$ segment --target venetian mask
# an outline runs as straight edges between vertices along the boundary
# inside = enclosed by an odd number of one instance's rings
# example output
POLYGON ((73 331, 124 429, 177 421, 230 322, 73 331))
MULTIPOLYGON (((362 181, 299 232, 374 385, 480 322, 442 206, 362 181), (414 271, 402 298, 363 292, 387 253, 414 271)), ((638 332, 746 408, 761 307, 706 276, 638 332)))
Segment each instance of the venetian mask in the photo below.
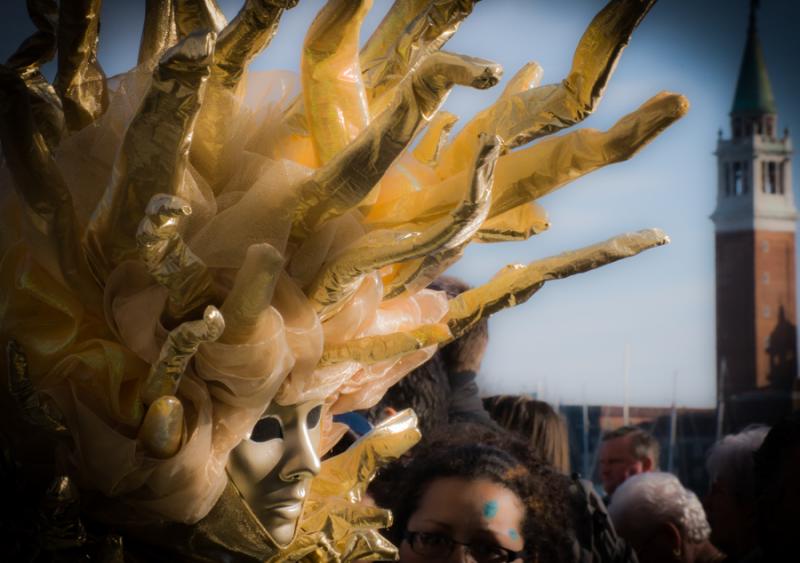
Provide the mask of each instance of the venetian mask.
POLYGON ((320 472, 320 461, 317 451, 320 438, 320 423, 322 406, 317 400, 297 405, 283 406, 273 402, 255 425, 249 437, 241 442, 232 452, 228 464, 228 473, 244 499, 275 543, 281 547, 290 544, 295 537, 312 478, 320 472))

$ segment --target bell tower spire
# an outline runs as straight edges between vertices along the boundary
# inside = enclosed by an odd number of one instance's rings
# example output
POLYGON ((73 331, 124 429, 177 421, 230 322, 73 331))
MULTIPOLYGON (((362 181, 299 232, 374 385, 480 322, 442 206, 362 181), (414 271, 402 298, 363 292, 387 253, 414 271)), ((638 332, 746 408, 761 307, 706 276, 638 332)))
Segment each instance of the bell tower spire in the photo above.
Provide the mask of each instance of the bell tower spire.
POLYGON ((770 137, 775 137, 777 110, 758 32, 757 23, 758 0, 751 0, 746 43, 740 67, 731 114, 733 138, 748 136, 753 133, 770 137))

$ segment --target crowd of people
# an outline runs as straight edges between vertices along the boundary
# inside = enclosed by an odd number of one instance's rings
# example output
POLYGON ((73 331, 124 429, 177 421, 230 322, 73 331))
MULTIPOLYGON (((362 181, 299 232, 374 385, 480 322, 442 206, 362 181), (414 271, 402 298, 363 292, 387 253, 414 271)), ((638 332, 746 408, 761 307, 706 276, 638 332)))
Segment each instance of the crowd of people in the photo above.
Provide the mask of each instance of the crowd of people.
MULTIPOLYGON (((599 447, 599 476, 604 496, 600 496, 591 482, 570 471, 567 431, 564 419, 547 403, 523 396, 494 396, 481 399, 475 380, 488 339, 488 329, 484 323, 446 347, 389 390, 381 402, 361 415, 372 424, 404 408, 415 409, 424 440, 397 462, 383 469, 368 489, 371 502, 392 510, 395 520, 387 535, 399 546, 402 563, 472 561, 479 563, 522 562, 669 562, 700 563, 717 561, 750 563, 797 561, 800 557, 791 540, 800 527, 800 410, 773 427, 751 427, 721 439, 706 455, 710 489, 702 501, 672 474, 659 471, 659 442, 641 427, 625 426, 606 433, 599 447)), ((456 279, 437 280, 437 287, 454 296, 468 287, 456 279)))

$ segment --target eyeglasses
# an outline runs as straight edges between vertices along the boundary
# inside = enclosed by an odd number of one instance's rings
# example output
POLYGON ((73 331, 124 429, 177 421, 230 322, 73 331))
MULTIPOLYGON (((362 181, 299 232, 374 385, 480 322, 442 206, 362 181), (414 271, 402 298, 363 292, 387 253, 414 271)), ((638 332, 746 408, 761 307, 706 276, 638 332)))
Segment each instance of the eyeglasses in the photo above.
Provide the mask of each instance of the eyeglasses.
POLYGON ((495 544, 478 542, 468 543, 459 542, 445 535, 437 533, 406 531, 404 537, 415 554, 438 561, 447 559, 458 544, 464 546, 466 550, 477 563, 510 563, 521 557, 521 552, 516 552, 495 544))

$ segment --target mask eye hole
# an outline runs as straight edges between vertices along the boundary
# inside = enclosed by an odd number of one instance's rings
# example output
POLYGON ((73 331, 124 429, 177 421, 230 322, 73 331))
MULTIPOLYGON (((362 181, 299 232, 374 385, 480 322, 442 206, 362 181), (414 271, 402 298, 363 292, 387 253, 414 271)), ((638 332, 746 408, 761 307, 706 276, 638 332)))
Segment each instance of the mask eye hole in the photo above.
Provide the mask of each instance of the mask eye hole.
POLYGON ((320 420, 321 416, 321 405, 316 407, 309 412, 307 416, 307 425, 309 429, 315 428, 318 424, 320 420))
POLYGON ((258 420, 251 433, 250 439, 251 441, 260 443, 269 441, 274 439, 283 438, 283 430, 280 422, 277 418, 270 416, 258 420))

